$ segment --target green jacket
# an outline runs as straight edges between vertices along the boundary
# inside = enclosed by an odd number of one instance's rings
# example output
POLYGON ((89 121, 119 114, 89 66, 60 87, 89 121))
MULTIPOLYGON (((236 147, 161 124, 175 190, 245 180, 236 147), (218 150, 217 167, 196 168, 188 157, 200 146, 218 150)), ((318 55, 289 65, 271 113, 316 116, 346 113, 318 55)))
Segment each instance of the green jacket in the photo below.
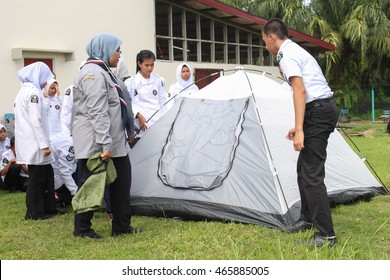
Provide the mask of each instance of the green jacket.
POLYGON ((115 181, 117 176, 116 172, 115 167, 112 160, 104 161, 100 158, 100 152, 94 155, 88 159, 86 166, 92 173, 78 191, 72 200, 72 207, 76 213, 81 213, 100 209, 104 198, 104 192, 105 186, 115 181))

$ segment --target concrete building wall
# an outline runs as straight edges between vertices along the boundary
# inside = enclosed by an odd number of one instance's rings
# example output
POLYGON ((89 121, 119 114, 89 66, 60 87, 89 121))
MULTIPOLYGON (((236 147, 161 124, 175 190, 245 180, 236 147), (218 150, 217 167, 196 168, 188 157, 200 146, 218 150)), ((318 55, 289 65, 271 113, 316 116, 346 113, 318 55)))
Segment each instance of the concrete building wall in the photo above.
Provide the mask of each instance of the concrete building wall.
POLYGON ((154 48, 154 0, 133 0, 129 1, 117 0, 85 0, 81 1, 75 0, 0 0, 0 9, 2 15, 0 19, 0 81, 2 85, 2 91, 0 101, 0 118, 7 112, 13 112, 13 103, 20 86, 17 76, 18 70, 24 66, 23 57, 34 58, 48 58, 53 59, 53 68, 59 82, 62 91, 72 83, 81 61, 87 58, 85 47, 94 35, 101 32, 110 32, 123 40, 122 51, 131 71, 135 72, 135 55, 141 48, 154 48), (74 51, 74 57, 67 61, 63 52, 74 51), (18 54, 20 49, 24 50, 21 58, 18 54), (14 49, 14 57, 19 56, 14 60, 12 50, 14 49))

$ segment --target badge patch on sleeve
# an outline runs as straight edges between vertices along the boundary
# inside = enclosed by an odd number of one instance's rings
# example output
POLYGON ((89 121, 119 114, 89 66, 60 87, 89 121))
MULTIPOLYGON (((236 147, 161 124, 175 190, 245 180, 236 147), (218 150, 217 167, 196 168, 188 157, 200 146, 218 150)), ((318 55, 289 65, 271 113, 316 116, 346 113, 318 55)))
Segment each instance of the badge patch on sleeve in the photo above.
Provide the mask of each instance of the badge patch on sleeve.
POLYGON ((88 77, 84 78, 83 82, 92 81, 94 80, 94 77, 88 77))
POLYGON ((283 57, 283 53, 280 51, 277 55, 277 62, 279 63, 283 57))
POLYGON ((65 95, 69 96, 71 92, 71 90, 72 89, 68 88, 65 93, 65 95))
POLYGON ((38 97, 37 95, 32 95, 30 101, 32 103, 38 103, 39 98, 38 97))
POLYGON ((67 161, 69 161, 69 162, 74 160, 75 156, 74 155, 74 147, 72 146, 70 146, 68 150, 69 153, 66 157, 67 161))

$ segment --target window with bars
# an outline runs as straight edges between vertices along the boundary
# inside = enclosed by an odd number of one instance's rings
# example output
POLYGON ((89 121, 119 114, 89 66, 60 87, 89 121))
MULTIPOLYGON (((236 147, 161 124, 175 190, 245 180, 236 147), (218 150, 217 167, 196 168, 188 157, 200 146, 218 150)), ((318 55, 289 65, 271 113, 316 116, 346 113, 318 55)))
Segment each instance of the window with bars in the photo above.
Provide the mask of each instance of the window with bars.
POLYGON ((156 32, 156 52, 157 58, 161 60, 186 61, 216 63, 256 65, 273 65, 273 60, 271 55, 266 49, 261 39, 261 35, 240 28, 221 21, 216 18, 212 18, 169 2, 155 0, 156 32))

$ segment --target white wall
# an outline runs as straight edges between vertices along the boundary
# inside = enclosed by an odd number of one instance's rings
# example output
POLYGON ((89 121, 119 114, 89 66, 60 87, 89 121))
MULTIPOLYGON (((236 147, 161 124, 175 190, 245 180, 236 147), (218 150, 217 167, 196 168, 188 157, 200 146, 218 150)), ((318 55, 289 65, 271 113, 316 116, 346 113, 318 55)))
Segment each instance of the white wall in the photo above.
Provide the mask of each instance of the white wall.
POLYGON ((0 0, 0 10, 2 14, 0 18, 0 82, 2 86, 0 101, 0 119, 3 119, 4 113, 13 112, 13 103, 20 86, 17 76, 17 71, 24 66, 23 59, 12 60, 12 48, 72 50, 75 52, 75 61, 65 61, 65 56, 61 54, 36 52, 28 52, 27 57, 32 58, 50 58, 54 59, 53 66, 62 91, 72 83, 81 61, 86 59, 85 47, 90 39, 96 34, 102 32, 112 33, 124 41, 121 48, 131 74, 135 71, 135 55, 141 49, 149 49, 154 50, 154 0, 81 0, 0 0))

